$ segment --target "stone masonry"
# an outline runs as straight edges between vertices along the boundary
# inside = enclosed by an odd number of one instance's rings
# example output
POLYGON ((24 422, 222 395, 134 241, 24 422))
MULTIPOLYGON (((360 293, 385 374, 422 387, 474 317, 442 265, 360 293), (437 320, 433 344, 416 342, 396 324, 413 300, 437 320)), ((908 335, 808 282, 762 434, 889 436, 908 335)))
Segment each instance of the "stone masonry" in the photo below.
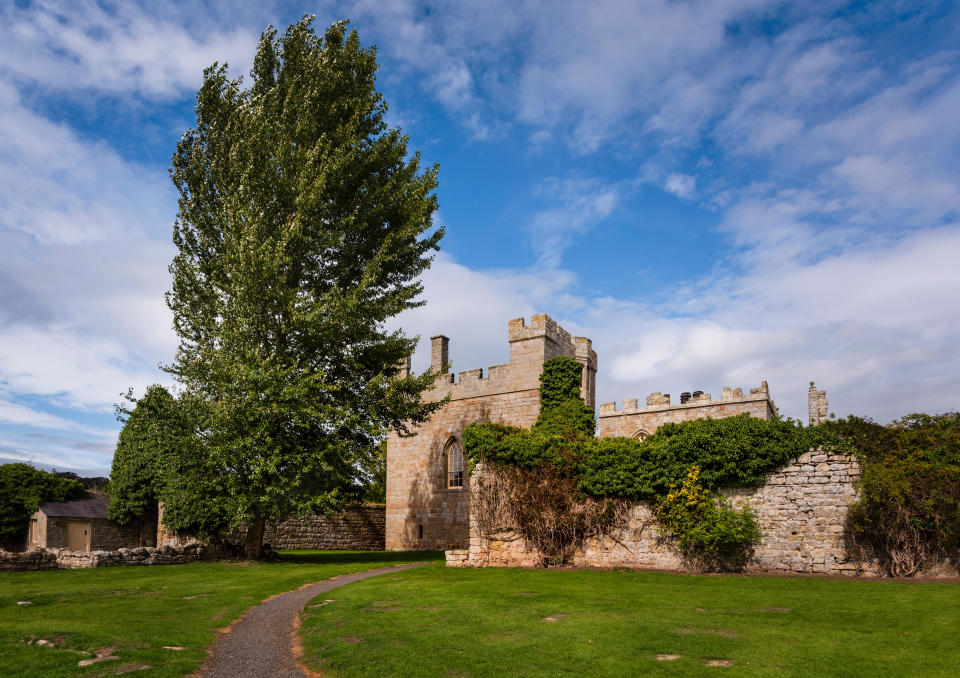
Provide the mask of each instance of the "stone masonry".
MULTIPOLYGON (((426 401, 450 400, 411 437, 388 436, 387 447, 386 549, 446 549, 449 566, 531 566, 537 560, 517 535, 509 530, 482 540, 470 520, 470 487, 477 479, 468 477, 463 487, 448 487, 447 458, 451 446, 455 451, 466 426, 475 422, 495 422, 529 429, 539 414, 539 378, 544 361, 557 356, 572 356, 585 366, 580 392, 589 406, 594 407, 597 358, 589 339, 572 336, 549 317, 541 314, 532 317, 528 326, 522 318, 508 323, 509 363, 488 368, 486 377, 482 369, 461 371, 457 380, 449 371, 449 341, 443 334, 432 337, 430 366, 440 374, 433 389, 424 395, 426 401)), ((856 498, 854 481, 859 475, 859 467, 852 457, 813 450, 767 476, 766 483, 758 488, 728 488, 725 492, 737 504, 749 504, 755 512, 763 535, 750 568, 761 571, 848 573, 856 568, 846 560, 842 540, 846 512, 856 498)), ((643 439, 665 423, 747 414, 767 420, 777 415, 766 381, 744 393, 742 388, 724 388, 718 401, 702 391, 681 394, 680 403, 671 403, 670 394, 653 392, 641 409, 637 399, 627 399, 620 411, 613 402, 601 405, 597 420, 597 437, 622 436, 643 439)), ((671 542, 660 535, 649 505, 637 502, 627 525, 618 533, 588 542, 573 564, 584 566, 622 566, 683 569, 684 565, 671 542)), ((827 415, 826 394, 810 386, 810 424, 820 423, 827 415)), ((410 373, 409 359, 400 369, 402 376, 410 373)))
POLYGON ((177 564, 222 558, 224 554, 216 547, 195 542, 179 546, 127 548, 121 548, 116 550, 72 551, 68 549, 38 549, 25 552, 12 552, 0 551, 0 572, 49 570, 60 569, 80 569, 115 566, 133 566, 177 564))
MULTIPOLYGON (((539 379, 544 361, 557 356, 572 356, 585 366, 581 391, 588 404, 594 406, 597 357, 589 339, 572 336, 547 315, 532 316, 528 326, 522 318, 508 322, 509 363, 488 368, 486 377, 482 368, 459 372, 459 379, 442 370, 448 364, 449 340, 441 335, 432 338, 431 360, 433 369, 443 372, 432 390, 424 394, 424 401, 435 402, 449 396, 449 402, 418 430, 415 437, 403 438, 391 433, 387 442, 386 548, 390 550, 463 548, 469 543, 469 486, 450 488, 447 483, 446 451, 453 440, 459 441, 466 425, 476 422, 495 422, 525 428, 534 425, 539 412, 539 379)), ((409 373, 409 362, 401 368, 401 374, 409 373)))
POLYGON ((646 398, 646 407, 639 408, 637 399, 625 399, 622 410, 616 410, 616 402, 601 403, 597 418, 597 437, 619 436, 643 439, 652 434, 665 423, 686 421, 703 418, 721 418, 747 413, 757 418, 770 419, 776 414, 776 407, 771 399, 767 382, 763 381, 760 387, 751 388, 748 394, 744 394, 741 388, 724 387, 719 401, 714 401, 709 393, 683 394, 680 403, 671 404, 670 395, 656 392, 646 398))
POLYGON ((818 425, 828 419, 828 403, 825 390, 817 390, 813 381, 811 381, 809 386, 808 397, 809 425, 814 426, 818 425))
MULTIPOLYGON (((852 481, 859 475, 859 466, 853 457, 811 450, 784 467, 768 475, 763 486, 755 488, 729 488, 721 493, 733 498, 734 505, 749 505, 755 513, 763 536, 748 570, 810 573, 855 574, 856 566, 847 561, 843 545, 843 523, 848 506, 857 498, 852 481)), ((652 512, 647 504, 640 502, 635 505, 627 525, 614 534, 588 541, 584 550, 574 558, 573 565, 595 567, 626 566, 630 567, 681 570, 685 567, 671 541, 661 538, 652 512)), ((474 566, 531 567, 536 559, 516 533, 507 530, 485 541, 472 529, 469 548, 447 552, 447 566, 469 567, 474 566)))
MULTIPOLYGON (((275 550, 300 550, 309 549, 332 550, 384 550, 385 507, 381 505, 357 505, 329 515, 308 515, 301 518, 293 517, 276 525, 268 524, 265 529, 263 543, 268 544, 275 550)), ((225 540, 237 544, 242 544, 245 536, 245 527, 239 526, 225 540)))

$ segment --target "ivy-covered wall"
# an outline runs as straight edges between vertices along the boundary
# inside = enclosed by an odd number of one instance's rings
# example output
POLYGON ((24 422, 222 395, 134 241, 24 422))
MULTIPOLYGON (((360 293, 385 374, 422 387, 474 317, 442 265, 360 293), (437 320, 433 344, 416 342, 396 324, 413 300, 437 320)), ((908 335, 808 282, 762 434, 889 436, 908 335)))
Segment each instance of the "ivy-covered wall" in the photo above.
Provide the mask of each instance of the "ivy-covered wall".
MULTIPOLYGON (((724 488, 720 493, 732 498, 735 505, 750 505, 763 536, 746 570, 812 573, 855 574, 856 566, 847 560, 843 540, 843 526, 848 508, 857 499, 853 482, 860 474, 859 466, 853 456, 811 450, 767 476, 759 487, 724 488)), ((679 570, 686 569, 672 544, 661 536, 652 511, 646 502, 635 502, 626 526, 607 536, 589 539, 581 552, 574 557, 572 564, 578 566, 608 567, 619 566, 679 570)), ((448 566, 531 567, 537 565, 537 557, 516 533, 508 531, 483 540, 473 528, 469 549, 448 552, 448 566)), ((478 483, 478 474, 471 480, 478 483)))

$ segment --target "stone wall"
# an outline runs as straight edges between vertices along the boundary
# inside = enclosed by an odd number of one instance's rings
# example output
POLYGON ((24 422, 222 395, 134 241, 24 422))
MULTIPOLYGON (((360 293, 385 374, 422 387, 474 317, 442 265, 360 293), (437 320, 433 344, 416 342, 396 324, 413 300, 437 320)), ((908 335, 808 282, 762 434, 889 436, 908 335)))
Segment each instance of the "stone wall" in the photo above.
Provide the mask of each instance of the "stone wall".
MULTIPOLYGON (((855 565, 847 560, 843 545, 843 524, 848 507, 857 498, 852 482, 859 474, 859 467, 854 457, 811 450, 783 468, 768 475, 764 485, 757 488, 734 488, 722 492, 739 505, 747 504, 755 511, 763 536, 748 570, 757 571, 850 574, 855 573, 855 565)), ((639 503, 633 507, 627 526, 614 534, 588 541, 584 550, 574 558, 573 565, 602 567, 623 566, 642 568, 681 570, 686 568, 671 543, 660 537, 652 511, 645 503, 639 503)), ((484 539, 472 529, 469 549, 448 551, 448 566, 530 567, 536 564, 535 554, 530 552, 521 538, 509 531, 484 539)))
POLYGON ((671 404, 670 395, 657 392, 647 397, 645 407, 639 407, 637 398, 625 399, 622 410, 616 410, 616 402, 602 403, 598 412, 596 433, 598 437, 622 436, 642 439, 653 433, 662 425, 669 422, 675 423, 705 418, 722 418, 746 413, 761 419, 771 419, 777 410, 770 396, 767 383, 763 382, 760 387, 751 388, 748 394, 744 394, 741 388, 724 387, 719 400, 713 400, 710 394, 697 394, 685 402, 671 404))
MULTIPOLYGON (((457 381, 452 373, 441 374, 432 390, 424 394, 424 401, 435 402, 449 396, 449 402, 418 430, 416 437, 404 438, 391 434, 387 442, 386 548, 392 550, 440 549, 465 546, 469 541, 469 487, 448 488, 445 452, 451 439, 460 440, 465 426, 475 422, 496 422, 528 429, 534 424, 539 412, 539 380, 543 363, 554 356, 569 356, 585 364, 581 389, 586 402, 593 408, 597 360, 589 339, 573 337, 547 315, 532 316, 529 326, 522 318, 508 322, 509 363, 490 367, 485 378, 483 369, 461 371, 457 381)), ((432 368, 442 370, 448 361, 448 339, 437 335, 432 340, 432 368)), ((401 368, 401 374, 410 372, 408 364, 401 368)))
POLYGON ((806 453, 790 464, 767 476, 765 484, 757 488, 735 488, 723 493, 733 499, 735 505, 747 504, 754 510, 764 536, 756 552, 756 568, 762 570, 832 573, 848 573, 856 569, 854 564, 848 561, 843 544, 843 526, 848 508, 858 498, 853 482, 860 474, 860 467, 853 456, 817 451, 806 453))
POLYGON ((264 536, 264 543, 271 545, 274 550, 309 549, 336 550, 383 550, 385 535, 385 507, 377 505, 363 505, 348 508, 341 512, 329 515, 313 515, 298 519, 292 518, 275 526, 267 525, 264 536))
POLYGON ((221 558, 223 553, 214 547, 195 542, 184 546, 156 548, 152 547, 132 548, 123 548, 113 551, 98 550, 89 552, 73 551, 66 549, 40 549, 19 553, 0 551, 0 572, 49 570, 60 569, 79 569, 114 566, 169 565, 221 558))
MULTIPOLYGON (((339 512, 328 515, 296 517, 284 521, 278 525, 267 525, 263 533, 263 544, 269 544, 274 550, 317 549, 336 551, 382 551, 384 543, 384 527, 386 520, 385 507, 374 504, 364 504, 357 506, 350 506, 339 512)), ((242 544, 248 530, 241 523, 224 540, 236 544, 242 544)))

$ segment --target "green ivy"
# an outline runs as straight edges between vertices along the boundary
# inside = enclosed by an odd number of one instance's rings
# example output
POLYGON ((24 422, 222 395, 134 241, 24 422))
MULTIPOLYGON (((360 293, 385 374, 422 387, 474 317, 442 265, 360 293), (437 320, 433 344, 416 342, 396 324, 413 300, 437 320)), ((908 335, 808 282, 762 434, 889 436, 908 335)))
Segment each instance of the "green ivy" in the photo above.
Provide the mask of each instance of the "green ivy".
POLYGON ((563 356, 548 360, 544 363, 540 377, 540 394, 541 416, 563 403, 573 400, 581 400, 582 364, 569 357, 563 356))
POLYGON ((586 456, 580 487, 585 493, 595 496, 613 496, 634 499, 652 499, 666 494, 672 485, 680 485, 693 465, 700 468, 700 484, 714 490, 727 485, 756 486, 763 483, 765 475, 806 451, 819 440, 817 431, 803 428, 797 421, 776 419, 765 420, 742 414, 722 419, 702 419, 679 423, 667 423, 643 442, 620 437, 600 439, 594 443, 592 454, 586 456))

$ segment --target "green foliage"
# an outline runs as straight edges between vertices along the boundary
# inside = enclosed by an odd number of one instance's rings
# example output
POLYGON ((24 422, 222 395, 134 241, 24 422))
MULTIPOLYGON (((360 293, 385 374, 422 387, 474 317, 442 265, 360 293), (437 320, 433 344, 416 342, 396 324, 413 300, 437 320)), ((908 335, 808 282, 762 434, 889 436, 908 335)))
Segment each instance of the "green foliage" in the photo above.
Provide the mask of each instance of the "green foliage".
POLYGON ((817 439, 815 433, 791 420, 765 420, 742 414, 737 416, 718 419, 702 419, 679 423, 666 423, 643 442, 622 438, 610 438, 598 440, 584 467, 581 490, 595 496, 617 496, 635 499, 649 499, 666 494, 671 485, 680 485, 693 465, 700 468, 700 483, 709 490, 728 485, 754 486, 762 484, 765 474, 807 451, 817 439))
MULTIPOLYGON (((173 286, 168 298, 180 344, 172 372, 198 404, 200 438, 221 495, 236 519, 255 526, 299 512, 330 509, 361 493, 365 467, 387 428, 405 435, 443 404, 421 402, 420 394, 434 385, 434 373, 398 379, 396 366, 412 352, 418 339, 385 328, 386 320, 422 303, 420 275, 427 269, 444 231, 433 227, 437 166, 421 170, 419 153, 408 153, 407 138, 384 122, 386 106, 375 87, 375 49, 361 47, 358 36, 339 21, 318 37, 308 17, 278 35, 272 27, 263 34, 255 57, 250 88, 228 78, 226 65, 207 68, 196 100, 197 125, 182 136, 173 159, 172 178, 181 196, 173 241, 179 250, 172 264, 173 286)), ((253 530, 248 555, 259 554, 260 543, 253 530)))
POLYGON ((43 503, 68 501, 82 497, 84 493, 84 486, 75 479, 61 477, 56 474, 37 469, 27 464, 16 463, 0 465, 0 544, 12 549, 20 546, 25 537, 29 518, 43 503))
POLYGON ((112 463, 108 517, 121 524, 137 519, 157 517, 157 502, 164 502, 164 525, 201 538, 216 535, 230 523, 230 501, 223 496, 220 475, 204 454, 196 426, 198 403, 188 397, 177 400, 162 386, 154 385, 148 388, 143 398, 135 401, 129 393, 126 398, 134 405, 132 409, 118 408, 119 415, 125 418, 112 463))
POLYGON ((107 492, 109 487, 109 478, 101 476, 91 476, 87 477, 68 471, 63 472, 57 471, 53 471, 56 475, 62 478, 70 479, 78 481, 88 491, 92 490, 102 492, 107 492))
POLYGON ((118 407, 118 416, 125 419, 113 458, 110 476, 108 517, 121 524, 156 514, 157 503, 163 488, 163 469, 168 460, 175 457, 183 443, 184 431, 175 399, 164 387, 155 384, 148 388, 143 398, 135 401, 129 392, 125 398, 134 405, 132 409, 118 407))
POLYGON ((387 483, 386 472, 386 441, 382 441, 376 448, 374 453, 364 468, 368 475, 366 487, 364 492, 363 501, 376 504, 384 504, 386 501, 386 487, 387 483))
POLYGON ((754 547, 762 535, 751 511, 746 507, 738 511, 731 506, 729 501, 717 496, 699 483, 700 468, 693 465, 679 489, 673 485, 667 494, 655 503, 655 512, 662 532, 673 537, 685 561, 696 569, 706 571, 741 571, 753 555, 754 547))
POLYGON ((569 357, 558 357, 545 362, 541 376, 541 410, 537 421, 530 431, 495 423, 470 424, 465 430, 463 436, 464 449, 471 468, 479 461, 486 461, 498 465, 532 469, 549 466, 562 477, 575 477, 594 443, 595 420, 593 410, 586 406, 580 395, 581 365, 569 357), (544 397, 543 392, 550 393, 549 399, 544 397))
POLYGON ((866 419, 853 417, 826 424, 824 428, 833 436, 835 448, 856 452, 862 467, 858 501, 849 509, 846 526, 847 545, 860 561, 877 561, 884 573, 893 576, 908 576, 945 560, 960 562, 960 414, 954 412, 940 415, 912 414, 884 427, 866 419))
POLYGON ((541 415, 569 400, 579 400, 581 396, 582 365, 574 359, 566 356, 561 356, 545 361, 540 377, 540 399, 541 415))

